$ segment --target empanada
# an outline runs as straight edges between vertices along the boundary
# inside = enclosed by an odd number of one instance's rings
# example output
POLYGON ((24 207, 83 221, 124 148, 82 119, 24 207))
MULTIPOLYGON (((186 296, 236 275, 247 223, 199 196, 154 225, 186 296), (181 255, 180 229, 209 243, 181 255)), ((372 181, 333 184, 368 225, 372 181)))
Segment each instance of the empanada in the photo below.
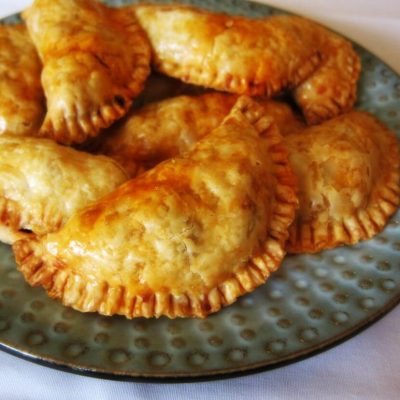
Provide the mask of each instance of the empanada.
POLYGON ((115 161, 103 156, 95 156, 59 145, 48 139, 34 138, 23 138, 5 135, 0 137, 0 240, 10 244, 16 240, 33 232, 37 234, 44 234, 58 229, 69 217, 73 213, 84 206, 110 192, 127 179, 127 175, 115 161))
POLYGON ((0 25, 0 135, 5 134, 24 136, 35 136, 42 122, 45 112, 45 105, 44 96, 40 81, 41 67, 41 63, 36 51, 26 29, 25 25, 21 24, 15 25, 0 25))
MULTIPOLYGON (((315 124, 327 120, 340 114, 349 111, 355 103, 357 91, 357 84, 361 67, 359 58, 353 49, 351 44, 339 36, 332 33, 325 32, 326 38, 322 46, 321 53, 323 57, 322 63, 316 71, 302 83, 293 89, 293 98, 302 110, 307 121, 311 124, 315 124)), ((320 27, 322 36, 324 31, 320 27)))
POLYGON ((114 9, 92 0, 35 0, 33 4, 23 15, 34 43, 43 62, 42 82, 47 100, 48 111, 40 131, 41 135, 65 144, 80 143, 90 137, 96 136, 101 128, 105 128, 126 113, 134 97, 141 91, 145 80, 149 73, 150 49, 147 37, 138 24, 133 12, 130 8, 114 9))
MULTIPOLYGON (((112 127, 103 135, 97 138, 95 143, 91 144, 91 148, 98 153, 106 155, 115 159, 134 177, 139 170, 145 170, 164 160, 181 154, 191 149, 196 142, 219 125, 229 112, 237 99, 237 95, 214 92, 196 96, 178 96, 156 103, 150 104, 140 109, 131 111, 128 116, 112 127)), ((303 128, 305 125, 286 103, 274 101, 259 100, 265 114, 273 117, 283 135, 293 133, 303 128)))
POLYGON ((214 13, 188 6, 174 5, 139 5, 134 7, 137 17, 148 35, 153 49, 155 67, 161 72, 194 84, 240 94, 273 96, 284 90, 294 90, 294 97, 302 109, 308 122, 313 123, 336 115, 351 108, 355 100, 356 84, 360 69, 360 59, 347 41, 310 20, 293 16, 276 16, 255 20, 243 17, 214 13))
POLYGON ((291 164, 299 180, 299 198, 300 206, 295 220, 290 230, 290 236, 287 247, 290 252, 314 252, 344 244, 350 244, 370 238, 383 229, 390 215, 397 210, 400 200, 400 192, 399 153, 397 140, 393 134, 377 120, 366 112, 353 111, 339 117, 286 138, 291 164))
POLYGON ((82 311, 97 311, 104 315, 121 314, 129 318, 158 316, 179 317, 204 316, 234 302, 238 296, 250 291, 265 281, 271 273, 278 268, 285 254, 284 246, 297 204, 295 193, 295 179, 289 166, 281 135, 268 117, 260 118, 262 111, 250 98, 241 98, 223 123, 203 139, 186 155, 163 162, 151 170, 119 187, 116 191, 75 214, 59 232, 37 238, 18 241, 13 247, 20 270, 31 285, 42 285, 51 297, 60 299, 64 304, 82 311))

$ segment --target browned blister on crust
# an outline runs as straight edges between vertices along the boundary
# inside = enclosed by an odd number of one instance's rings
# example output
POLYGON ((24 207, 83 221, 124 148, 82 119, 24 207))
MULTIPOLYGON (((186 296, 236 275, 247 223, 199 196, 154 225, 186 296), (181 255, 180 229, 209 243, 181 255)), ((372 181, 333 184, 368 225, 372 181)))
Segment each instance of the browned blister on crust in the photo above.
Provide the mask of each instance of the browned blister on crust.
MULTIPOLYGON (((140 171, 146 170, 164 160, 184 153, 192 148, 196 142, 218 126, 230 111, 239 96, 232 94, 213 92, 197 96, 178 96, 155 103, 150 104, 138 110, 133 110, 122 120, 98 137, 90 146, 91 151, 106 155, 118 161, 129 173, 133 177, 140 171)), ((259 99, 258 102, 261 106, 264 114, 273 118, 283 136, 304 129, 305 124, 286 103, 276 101, 259 99)))
POLYGON ((36 0, 23 14, 31 36, 38 50, 43 63, 42 82, 47 100, 48 111, 40 131, 41 136, 52 138, 63 144, 80 143, 91 137, 96 136, 101 128, 105 128, 124 115, 130 106, 133 98, 139 94, 150 71, 150 48, 146 35, 139 25, 131 9, 111 9, 96 1, 84 0, 36 0))
POLYGON ((359 59, 349 42, 307 19, 294 16, 276 16, 259 19, 252 19, 215 13, 187 6, 173 5, 140 5, 134 7, 137 17, 148 35, 153 49, 155 66, 159 71, 191 83, 239 94, 272 96, 285 90, 294 90, 295 99, 303 110, 308 122, 313 123, 332 117, 350 108, 355 100, 356 83, 359 75, 360 66, 359 59))
POLYGON ((239 100, 222 124, 198 142, 190 152, 162 163, 149 171, 123 185, 114 192, 75 214, 59 232, 18 242, 13 247, 20 270, 30 284, 43 286, 50 296, 61 300, 64 304, 85 312, 94 311, 107 315, 120 314, 129 317, 203 317, 235 301, 238 296, 251 291, 263 283, 279 266, 285 254, 284 248, 289 226, 293 220, 297 203, 295 178, 291 170, 282 137, 269 117, 262 117, 262 108, 245 96, 239 100))
POLYGON ((0 240, 10 244, 19 239, 33 233, 44 234, 59 229, 73 213, 86 205, 110 192, 127 179, 125 171, 112 159, 102 156, 95 156, 59 145, 49 139, 33 138, 24 138, 2 135, 0 139, 0 240))
POLYGON ((15 25, 0 25, 0 135, 5 134, 21 136, 36 136, 42 122, 45 112, 45 107, 44 94, 40 83, 41 63, 35 48, 27 32, 25 25, 21 24, 15 25))
POLYGON ((317 126, 311 127, 298 134, 291 135, 286 138, 291 164, 299 180, 299 208, 295 221, 291 227, 287 248, 289 252, 315 252, 325 249, 369 239, 383 229, 388 219, 398 208, 400 201, 399 149, 397 139, 382 123, 366 112, 353 111, 317 126))

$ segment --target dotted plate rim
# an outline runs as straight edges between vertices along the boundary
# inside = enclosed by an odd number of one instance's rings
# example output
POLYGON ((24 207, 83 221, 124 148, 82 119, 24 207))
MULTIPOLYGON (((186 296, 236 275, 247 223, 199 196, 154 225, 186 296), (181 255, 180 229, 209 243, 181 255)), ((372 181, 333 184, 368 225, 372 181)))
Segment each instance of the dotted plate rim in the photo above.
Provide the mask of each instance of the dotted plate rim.
POLYGON ((238 377, 264 372, 302 361, 329 350, 339 345, 357 335, 367 329, 386 315, 398 305, 400 304, 400 293, 389 302, 375 313, 351 328, 325 341, 295 353, 292 353, 280 360, 275 362, 269 363, 262 362, 251 364, 241 368, 228 368, 217 370, 208 370, 207 373, 202 372, 196 373, 191 372, 187 373, 163 374, 156 373, 152 374, 116 371, 110 373, 109 371, 98 368, 92 368, 74 363, 69 363, 24 350, 4 341, 0 342, 0 350, 24 360, 53 369, 61 371, 94 378, 123 381, 129 381, 151 383, 185 383, 228 379, 238 377))

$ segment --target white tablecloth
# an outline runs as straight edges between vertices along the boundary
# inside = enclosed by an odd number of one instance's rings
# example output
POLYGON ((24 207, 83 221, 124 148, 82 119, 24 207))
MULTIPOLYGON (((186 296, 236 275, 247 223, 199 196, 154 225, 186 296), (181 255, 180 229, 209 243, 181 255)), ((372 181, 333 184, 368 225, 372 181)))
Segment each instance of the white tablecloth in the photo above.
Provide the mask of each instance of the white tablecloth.
MULTIPOLYGON (((0 352, 0 400, 10 400, 109 399, 117 400, 140 399, 186 400, 205 399, 305 399, 400 399, 400 306, 360 334, 337 347, 312 358, 275 370, 230 380, 202 383, 180 384, 157 384, 109 381, 75 375, 40 366, 0 352)), ((394 0, 288 0, 268 0, 270 4, 311 17, 357 41, 379 56, 400 73, 400 0, 394 0)), ((29 4, 31 0, 0 0, 0 17, 21 9, 29 4)))

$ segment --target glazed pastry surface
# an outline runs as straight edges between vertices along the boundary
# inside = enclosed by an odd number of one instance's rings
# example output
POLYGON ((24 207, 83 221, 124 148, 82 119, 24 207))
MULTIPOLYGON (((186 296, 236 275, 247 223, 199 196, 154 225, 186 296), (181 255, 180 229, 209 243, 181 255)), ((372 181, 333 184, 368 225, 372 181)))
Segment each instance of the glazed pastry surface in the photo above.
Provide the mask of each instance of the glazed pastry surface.
POLYGON ((35 0, 32 6, 25 11, 23 15, 34 43, 38 50, 43 63, 42 82, 47 101, 47 113, 39 134, 65 144, 80 143, 90 137, 96 136, 101 128, 105 128, 126 113, 134 97, 139 94, 149 73, 150 49, 146 36, 138 24, 131 9, 112 9, 96 1, 86 0, 35 0))
POLYGON ((344 244, 351 244, 370 238, 382 230, 391 214, 397 210, 400 202, 400 194, 399 153, 397 140, 393 134, 375 118, 366 112, 353 111, 317 126, 308 128, 300 133, 286 137, 291 164, 299 180, 299 200, 300 206, 291 229, 287 248, 291 252, 314 252, 344 244))
POLYGON ((351 108, 355 100, 357 82, 360 70, 359 58, 348 41, 307 19, 293 16, 277 16, 255 19, 214 13, 189 6, 171 5, 141 5, 133 7, 141 24, 148 35, 153 49, 155 67, 161 72, 194 84, 240 94, 273 96, 285 90, 292 90, 295 98, 309 123, 316 123, 336 115, 351 108))
MULTIPOLYGON (((229 112, 237 99, 237 95, 213 92, 197 96, 178 96, 159 102, 150 104, 140 109, 132 111, 122 120, 98 138, 93 147, 98 153, 107 155, 120 163, 133 177, 141 170, 145 170, 167 159, 184 153, 192 148, 195 143, 219 125, 229 112)), ((305 124, 301 120, 286 103, 269 100, 258 100, 265 114, 272 117, 283 135, 296 132, 304 128, 305 124)))
POLYGON ((0 139, 0 240, 9 244, 31 233, 42 234, 59 229, 62 224, 78 209, 110 192, 127 179, 127 175, 115 161, 103 156, 95 156, 59 145, 47 139, 35 138, 24 138, 2 135, 0 139))
POLYGON ((284 246, 297 204, 295 193, 295 179, 289 166, 281 136, 269 117, 262 117, 262 109, 249 98, 241 98, 221 125, 198 142, 190 152, 162 163, 137 178, 127 182, 112 193, 75 214, 60 231, 40 237, 19 241, 13 247, 20 270, 31 285, 42 285, 51 297, 60 299, 64 304, 82 311, 97 311, 104 315, 121 314, 127 317, 148 317, 165 315, 169 317, 203 317, 235 301, 237 297, 264 283, 272 271, 278 268, 285 254, 284 246))
POLYGON ((41 63, 34 46, 27 32, 25 25, 21 24, 15 25, 0 25, 0 135, 5 134, 23 136, 35 136, 42 122, 45 112, 45 105, 44 96, 40 81, 41 67, 41 63))

